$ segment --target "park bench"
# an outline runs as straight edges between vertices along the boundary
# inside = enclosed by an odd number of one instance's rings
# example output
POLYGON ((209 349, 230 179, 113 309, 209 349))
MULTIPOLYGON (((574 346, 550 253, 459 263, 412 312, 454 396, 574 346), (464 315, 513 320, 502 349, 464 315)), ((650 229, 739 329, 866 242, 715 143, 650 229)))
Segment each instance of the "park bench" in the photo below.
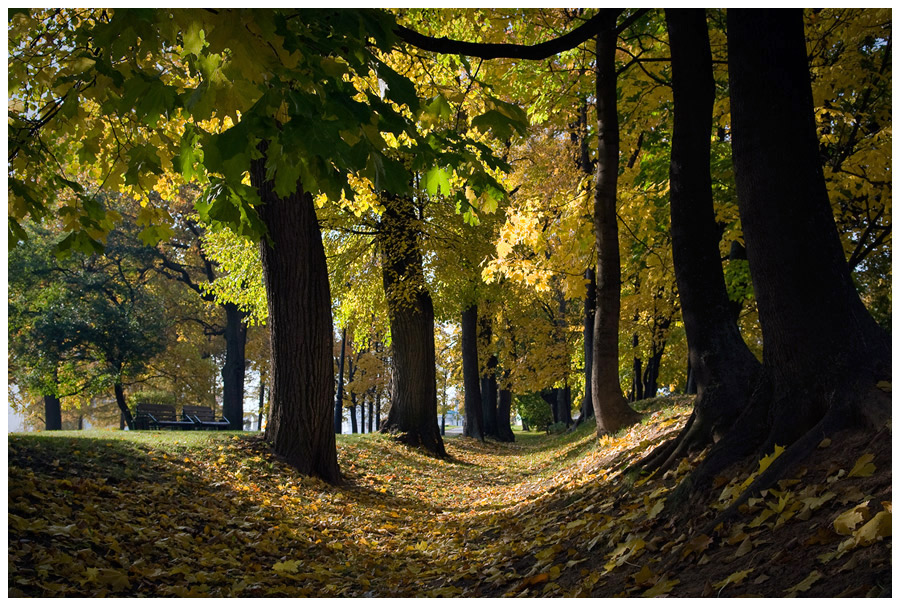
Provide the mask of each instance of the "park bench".
POLYGON ((161 429, 165 428, 182 429, 192 429, 196 424, 191 420, 179 420, 176 414, 175 406, 166 404, 138 403, 136 408, 135 427, 138 429, 161 429))
POLYGON ((183 405, 183 417, 191 420, 195 427, 203 429, 228 429, 231 423, 224 417, 216 421, 214 411, 209 407, 205 406, 183 405))

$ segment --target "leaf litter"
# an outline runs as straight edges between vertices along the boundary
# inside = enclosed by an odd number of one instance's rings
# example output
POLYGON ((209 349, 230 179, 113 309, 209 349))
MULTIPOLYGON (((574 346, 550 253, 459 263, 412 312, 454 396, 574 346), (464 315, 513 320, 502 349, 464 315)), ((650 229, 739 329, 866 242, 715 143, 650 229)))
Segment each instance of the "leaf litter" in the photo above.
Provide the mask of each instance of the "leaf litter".
POLYGON ((856 433, 821 447, 816 458, 771 489, 746 502, 738 518, 706 535, 703 528, 780 453, 771 453, 723 476, 698 508, 669 511, 666 500, 703 454, 688 460, 662 477, 637 477, 627 469, 682 426, 690 412, 690 399, 674 398, 648 411, 642 424, 597 441, 590 427, 559 436, 519 433, 515 444, 481 443, 461 437, 446 439, 450 460, 438 460, 379 435, 341 436, 337 442, 345 483, 337 487, 297 475, 252 434, 149 432, 74 432, 9 436, 9 596, 79 597, 132 596, 353 597, 536 597, 773 596, 867 596, 890 592, 891 550, 890 448, 856 433))

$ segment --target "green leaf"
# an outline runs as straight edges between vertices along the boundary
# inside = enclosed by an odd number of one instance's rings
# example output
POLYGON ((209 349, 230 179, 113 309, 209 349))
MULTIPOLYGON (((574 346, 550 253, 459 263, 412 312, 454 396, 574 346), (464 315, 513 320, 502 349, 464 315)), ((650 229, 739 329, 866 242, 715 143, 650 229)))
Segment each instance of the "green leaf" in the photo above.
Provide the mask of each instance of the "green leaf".
POLYGON ((515 132, 523 136, 526 131, 526 123, 512 118, 496 109, 492 109, 472 119, 471 125, 481 132, 486 133, 490 132, 495 137, 503 141, 510 139, 515 132))
POLYGON ((429 195, 435 195, 439 192, 444 195, 449 195, 450 191, 450 185, 447 173, 441 167, 434 167, 425 174, 425 184, 426 190, 429 195))
POLYGON ((385 96, 395 102, 402 105, 407 105, 414 113, 419 109, 419 99, 415 87, 411 81, 396 72, 384 63, 377 64, 377 77, 386 85, 385 96))

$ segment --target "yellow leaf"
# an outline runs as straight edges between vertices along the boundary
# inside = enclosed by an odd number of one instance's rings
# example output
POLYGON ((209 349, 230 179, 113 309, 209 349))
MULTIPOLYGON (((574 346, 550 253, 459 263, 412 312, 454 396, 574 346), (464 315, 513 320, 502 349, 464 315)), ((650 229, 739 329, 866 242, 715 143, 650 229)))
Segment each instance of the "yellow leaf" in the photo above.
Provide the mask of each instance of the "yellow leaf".
POLYGON ((649 567, 645 565, 641 570, 632 577, 637 585, 646 585, 650 583, 652 579, 656 576, 653 572, 649 567))
POLYGON ((764 457, 760 461, 758 474, 763 472, 785 451, 784 447, 776 445, 773 453, 764 457))
POLYGON ((296 573, 301 563, 300 561, 294 560, 290 560, 283 562, 278 562, 273 565, 273 570, 277 572, 281 572, 296 573))
POLYGON ((861 456, 857 461, 847 477, 869 477, 875 472, 876 468, 871 462, 874 458, 874 455, 868 453, 861 456))
POLYGON ((870 514, 868 508, 868 501, 838 515, 833 524, 835 531, 839 534, 847 536, 851 535, 856 527, 868 519, 870 514))
POLYGON ((805 579, 787 590, 786 593, 791 594, 800 593, 808 591, 814 583, 823 578, 823 575, 816 570, 813 570, 805 579))
POLYGON ((733 573, 723 580, 712 585, 715 589, 723 588, 728 585, 735 585, 741 583, 749 574, 755 570, 754 568, 748 569, 733 573))
POLYGON ((652 587, 645 592, 644 591, 643 597, 651 598, 666 594, 671 591, 673 587, 681 582, 675 578, 670 580, 665 577, 659 581, 652 587))
POLYGON ((888 511, 882 511, 877 514, 870 520, 856 531, 853 535, 858 545, 866 546, 871 544, 882 538, 891 536, 891 513, 888 511))
POLYGON ((648 519, 654 519, 664 509, 665 501, 664 499, 659 499, 650 510, 648 515, 648 519))

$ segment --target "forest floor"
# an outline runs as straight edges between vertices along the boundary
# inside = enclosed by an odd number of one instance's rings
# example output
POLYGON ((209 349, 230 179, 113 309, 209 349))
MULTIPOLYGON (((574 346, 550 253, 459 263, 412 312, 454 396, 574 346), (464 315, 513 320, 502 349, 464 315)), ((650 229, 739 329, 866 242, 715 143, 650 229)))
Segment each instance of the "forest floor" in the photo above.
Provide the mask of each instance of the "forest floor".
POLYGON ((776 487, 749 501, 737 518, 711 529, 710 522, 772 457, 731 470, 687 509, 665 509, 666 497, 699 459, 688 461, 661 477, 641 477, 625 469, 683 426, 691 409, 687 397, 639 402, 644 422, 616 435, 597 440, 588 426, 560 436, 517 432, 515 444, 481 443, 458 436, 445 440, 450 460, 437 460, 376 434, 338 438, 339 459, 346 481, 338 488, 298 475, 272 455, 257 434, 93 431, 8 435, 8 596, 323 596, 607 597, 796 596, 860 597, 891 595, 891 430, 834 437, 776 487))

